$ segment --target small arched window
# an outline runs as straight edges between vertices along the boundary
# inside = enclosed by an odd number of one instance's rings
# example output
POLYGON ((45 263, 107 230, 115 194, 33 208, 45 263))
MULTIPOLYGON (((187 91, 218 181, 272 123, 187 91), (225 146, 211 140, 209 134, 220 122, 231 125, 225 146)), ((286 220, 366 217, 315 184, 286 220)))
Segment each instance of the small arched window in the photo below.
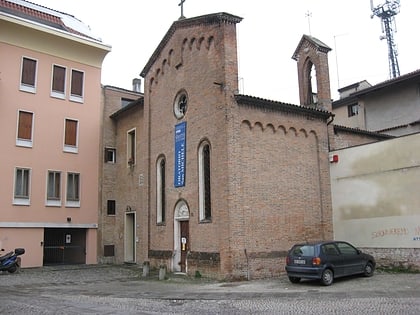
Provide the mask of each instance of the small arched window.
POLYGON ((313 105, 318 103, 318 86, 316 68, 315 66, 310 59, 308 59, 305 66, 305 74, 306 90, 305 88, 306 93, 304 103, 304 105, 313 105))
POLYGON ((165 193, 166 186, 165 184, 166 162, 164 157, 160 157, 157 162, 156 167, 156 205, 157 209, 156 213, 157 217, 157 223, 160 224, 165 222, 165 214, 166 210, 165 193))
POLYGON ((211 208, 211 165, 210 161, 211 155, 210 144, 206 141, 200 145, 198 154, 199 160, 199 217, 200 221, 210 221, 212 217, 211 208))

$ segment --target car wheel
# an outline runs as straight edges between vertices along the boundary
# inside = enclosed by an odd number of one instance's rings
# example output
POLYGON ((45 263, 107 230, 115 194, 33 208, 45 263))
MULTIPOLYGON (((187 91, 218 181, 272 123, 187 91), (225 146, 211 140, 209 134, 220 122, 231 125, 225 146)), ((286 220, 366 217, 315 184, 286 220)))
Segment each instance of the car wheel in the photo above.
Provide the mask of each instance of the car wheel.
POLYGON ((17 269, 16 265, 13 266, 8 269, 9 274, 10 273, 13 273, 17 271, 17 269))
POLYGON ((369 277, 373 276, 374 270, 373 264, 370 262, 368 262, 365 267, 364 269, 364 273, 363 273, 365 277, 369 277))
POLYGON ((323 285, 328 286, 332 284, 334 279, 334 275, 332 270, 330 269, 325 269, 322 274, 321 281, 323 285))
POLYGON ((296 277, 289 277, 290 282, 295 283, 299 283, 301 279, 302 278, 296 277))

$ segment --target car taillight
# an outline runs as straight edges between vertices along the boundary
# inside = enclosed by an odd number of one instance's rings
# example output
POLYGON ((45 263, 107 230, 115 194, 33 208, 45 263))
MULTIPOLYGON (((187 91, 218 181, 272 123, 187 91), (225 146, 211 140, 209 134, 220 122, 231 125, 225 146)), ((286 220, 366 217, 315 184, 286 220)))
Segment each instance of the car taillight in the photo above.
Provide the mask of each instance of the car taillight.
POLYGON ((317 257, 314 257, 312 260, 312 264, 315 265, 320 265, 321 263, 321 258, 317 257))
POLYGON ((288 255, 286 258, 286 264, 289 265, 290 263, 290 258, 288 255))

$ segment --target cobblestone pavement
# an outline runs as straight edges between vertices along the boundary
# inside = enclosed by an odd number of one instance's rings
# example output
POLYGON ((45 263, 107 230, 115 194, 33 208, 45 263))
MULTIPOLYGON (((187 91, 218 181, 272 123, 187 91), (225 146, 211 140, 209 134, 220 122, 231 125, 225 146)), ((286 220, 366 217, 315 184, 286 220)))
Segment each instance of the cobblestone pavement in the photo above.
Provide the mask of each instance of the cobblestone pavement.
POLYGON ((98 266, 67 266, 24 269, 15 274, 0 273, 0 314, 174 314, 362 314, 420 314, 420 274, 396 274, 377 272, 372 278, 354 277, 336 280, 332 286, 325 287, 314 281, 304 281, 298 284, 291 284, 285 275, 272 279, 232 282, 222 282, 206 279, 195 279, 181 275, 167 274, 166 280, 159 280, 157 274, 152 274, 148 277, 142 277, 142 270, 136 266, 96 265, 98 266))

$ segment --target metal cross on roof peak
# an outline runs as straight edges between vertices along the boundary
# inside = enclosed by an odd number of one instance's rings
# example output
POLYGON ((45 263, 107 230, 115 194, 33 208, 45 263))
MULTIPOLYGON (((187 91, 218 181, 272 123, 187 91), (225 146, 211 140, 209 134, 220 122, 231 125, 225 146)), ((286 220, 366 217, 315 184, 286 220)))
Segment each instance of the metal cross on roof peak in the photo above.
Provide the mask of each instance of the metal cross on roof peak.
POLYGON ((184 19, 185 17, 183 13, 183 8, 184 2, 187 0, 181 0, 181 2, 177 5, 181 7, 181 15, 179 19, 184 19))

